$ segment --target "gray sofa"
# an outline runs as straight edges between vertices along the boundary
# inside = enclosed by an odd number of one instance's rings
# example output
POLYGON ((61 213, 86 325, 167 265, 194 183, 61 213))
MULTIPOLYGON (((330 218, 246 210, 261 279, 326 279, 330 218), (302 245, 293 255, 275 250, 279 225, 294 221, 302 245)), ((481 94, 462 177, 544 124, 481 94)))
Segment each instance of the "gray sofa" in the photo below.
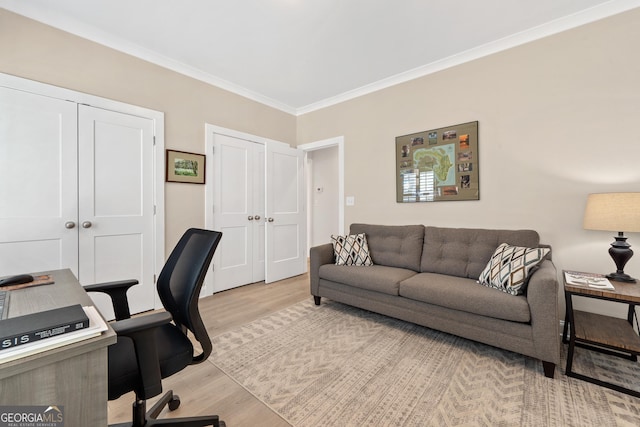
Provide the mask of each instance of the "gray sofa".
POLYGON ((538 233, 531 230, 493 230, 431 227, 421 225, 393 226, 352 224, 350 234, 365 233, 374 266, 348 266, 335 264, 332 243, 313 247, 310 253, 310 287, 316 305, 320 305, 322 297, 428 327, 539 359, 543 362, 544 375, 552 379, 560 357, 557 273, 549 255, 531 275, 525 295, 516 296, 478 284, 477 279, 500 243, 533 248, 540 246, 538 233))

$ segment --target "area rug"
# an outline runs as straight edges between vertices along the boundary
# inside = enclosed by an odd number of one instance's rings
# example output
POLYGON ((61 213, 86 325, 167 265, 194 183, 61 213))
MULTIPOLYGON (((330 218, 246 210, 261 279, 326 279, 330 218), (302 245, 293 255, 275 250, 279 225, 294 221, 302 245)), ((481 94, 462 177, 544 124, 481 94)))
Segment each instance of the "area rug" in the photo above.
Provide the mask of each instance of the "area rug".
MULTIPOLYGON (((640 426, 640 399, 564 376, 564 363, 556 369, 555 380, 544 377, 540 362, 534 359, 419 326, 337 303, 325 300, 318 308, 310 301, 305 301, 214 338, 211 362, 295 427, 314 426, 461 426, 640 426)), ((640 386, 640 369, 637 363, 577 348, 574 361, 575 371, 619 382, 627 387, 640 386)))

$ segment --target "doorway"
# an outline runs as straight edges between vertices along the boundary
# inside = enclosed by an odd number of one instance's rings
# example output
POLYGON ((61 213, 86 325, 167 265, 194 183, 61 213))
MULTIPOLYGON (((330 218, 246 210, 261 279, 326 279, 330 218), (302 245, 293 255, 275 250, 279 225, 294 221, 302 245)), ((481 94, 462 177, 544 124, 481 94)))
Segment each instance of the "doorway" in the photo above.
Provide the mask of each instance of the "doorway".
POLYGON ((345 234, 344 213, 344 137, 342 136, 300 145, 297 147, 306 153, 307 181, 307 214, 308 232, 307 236, 308 248, 329 242, 332 234, 345 234))

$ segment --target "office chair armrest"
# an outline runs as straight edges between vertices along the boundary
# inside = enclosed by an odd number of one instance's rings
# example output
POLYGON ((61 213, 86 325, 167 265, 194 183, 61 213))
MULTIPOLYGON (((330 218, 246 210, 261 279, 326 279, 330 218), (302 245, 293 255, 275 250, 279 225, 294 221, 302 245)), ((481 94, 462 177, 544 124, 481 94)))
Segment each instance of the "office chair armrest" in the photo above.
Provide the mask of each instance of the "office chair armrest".
POLYGON ((140 333, 149 333, 154 328, 170 323, 172 319, 172 317, 170 313, 162 311, 163 312, 158 312, 139 316, 110 323, 114 331, 120 336, 126 336, 135 339, 133 335, 140 333))
POLYGON ((161 374, 157 347, 155 329, 170 322, 172 318, 171 314, 167 312, 160 312, 127 319, 114 322, 110 324, 118 336, 130 337, 133 342, 138 368, 140 373, 141 389, 136 391, 136 395, 140 398, 145 399, 158 395, 162 392, 161 374))
POLYGON ((130 319, 130 313, 127 295, 126 294, 129 288, 139 283, 138 280, 131 279, 129 280, 116 281, 90 285, 84 287, 85 291, 90 292, 102 292, 107 294, 110 296, 116 320, 130 319))

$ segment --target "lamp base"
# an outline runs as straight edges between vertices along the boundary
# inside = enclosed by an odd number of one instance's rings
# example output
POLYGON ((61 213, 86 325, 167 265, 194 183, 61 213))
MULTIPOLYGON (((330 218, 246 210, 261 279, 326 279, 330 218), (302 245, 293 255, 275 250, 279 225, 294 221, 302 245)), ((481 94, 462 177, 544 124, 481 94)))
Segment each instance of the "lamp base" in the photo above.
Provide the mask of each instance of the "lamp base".
POLYGON ((630 248, 630 245, 626 242, 627 238, 624 236, 623 232, 619 232, 609 250, 609 253, 615 263, 617 268, 616 272, 605 276, 611 280, 623 282, 634 283, 637 281, 623 271, 624 267, 629 259, 633 256, 633 252, 630 248))
POLYGON ((632 277, 625 273, 619 273, 615 272, 617 273, 611 273, 605 276, 609 279, 614 281, 632 283, 636 283, 637 281, 636 279, 632 277))

